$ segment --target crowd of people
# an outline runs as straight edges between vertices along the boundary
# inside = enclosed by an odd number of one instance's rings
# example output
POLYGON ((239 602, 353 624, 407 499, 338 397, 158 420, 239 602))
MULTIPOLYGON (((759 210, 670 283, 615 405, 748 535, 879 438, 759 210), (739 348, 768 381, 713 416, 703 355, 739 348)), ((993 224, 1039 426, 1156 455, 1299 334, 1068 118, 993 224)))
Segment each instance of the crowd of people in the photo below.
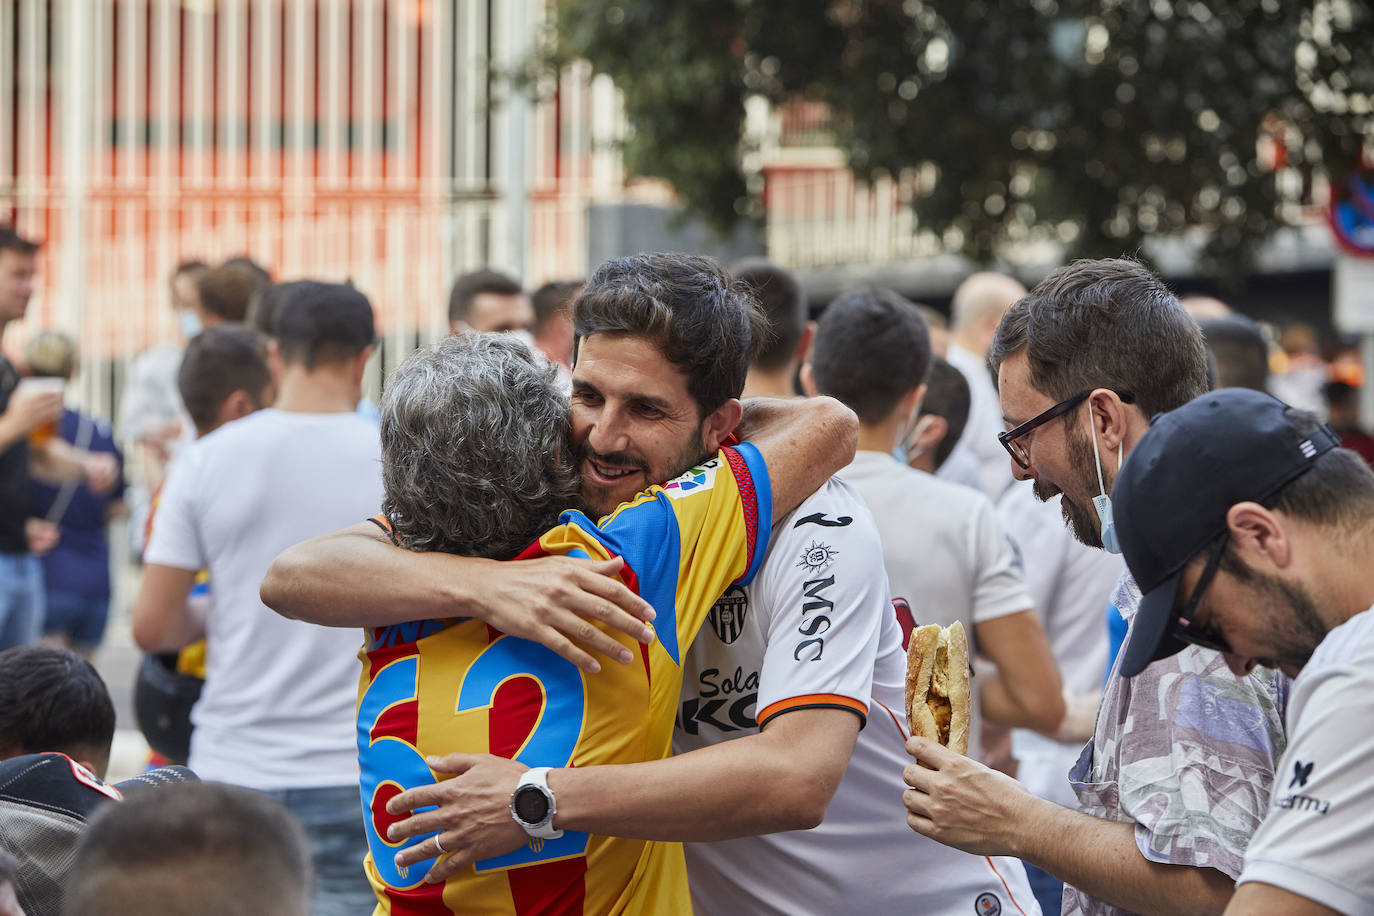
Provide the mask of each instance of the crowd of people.
MULTIPOLYGON (((1374 664, 1374 584, 1365 573, 1374 495, 1352 398, 1362 380, 1313 366, 1301 338, 1276 348, 1260 326, 1213 300, 1181 300, 1134 260, 1074 261, 1028 290, 1008 275, 975 272, 954 291, 949 317, 882 288, 859 289, 830 302, 814 323, 797 277, 759 258, 723 268, 707 257, 655 253, 608 260, 584 282, 550 283, 531 293, 496 270, 459 276, 448 302, 450 337, 410 354, 386 380, 380 405, 362 397, 377 330, 367 296, 348 284, 274 280, 251 260, 183 264, 171 281, 183 342, 146 352, 132 368, 116 429, 134 457, 127 497, 117 431, 61 405, 78 359, 69 337, 39 334, 0 380, 0 562, 0 914, 656 914, 1374 912, 1360 825, 1371 782, 1367 688, 1374 664), (90 659, 109 617, 107 520, 129 510, 142 568, 131 628, 145 658, 136 703, 155 766, 136 780, 107 784, 115 705, 90 659), (973 735, 967 757, 909 731, 905 707, 907 642, 915 625, 958 622, 971 634, 973 735)), ((38 246, 0 229, 0 319, 18 320, 32 289, 38 246)))

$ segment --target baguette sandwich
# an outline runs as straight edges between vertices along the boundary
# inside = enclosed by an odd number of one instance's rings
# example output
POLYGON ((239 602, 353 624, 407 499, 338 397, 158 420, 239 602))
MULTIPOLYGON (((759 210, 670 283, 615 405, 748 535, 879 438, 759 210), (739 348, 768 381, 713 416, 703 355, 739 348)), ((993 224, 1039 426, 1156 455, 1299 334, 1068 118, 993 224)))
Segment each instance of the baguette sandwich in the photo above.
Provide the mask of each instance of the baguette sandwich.
POLYGON ((967 755, 970 724, 970 697, 968 644, 962 624, 957 621, 950 626, 926 625, 913 630, 909 641, 905 697, 906 711, 912 735, 929 738, 961 754, 967 755))

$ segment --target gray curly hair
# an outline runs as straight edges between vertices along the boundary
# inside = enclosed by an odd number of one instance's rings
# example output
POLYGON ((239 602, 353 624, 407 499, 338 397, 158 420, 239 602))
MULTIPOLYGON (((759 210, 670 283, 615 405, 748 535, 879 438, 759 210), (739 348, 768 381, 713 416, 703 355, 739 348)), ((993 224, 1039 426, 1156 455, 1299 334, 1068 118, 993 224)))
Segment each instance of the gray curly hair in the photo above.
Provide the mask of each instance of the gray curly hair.
POLYGON ((412 353, 395 372, 383 397, 381 427, 385 511, 399 543, 407 549, 503 559, 514 557, 555 523, 560 510, 579 504, 579 480, 569 438, 568 401, 555 382, 555 367, 510 335, 464 333, 412 353))

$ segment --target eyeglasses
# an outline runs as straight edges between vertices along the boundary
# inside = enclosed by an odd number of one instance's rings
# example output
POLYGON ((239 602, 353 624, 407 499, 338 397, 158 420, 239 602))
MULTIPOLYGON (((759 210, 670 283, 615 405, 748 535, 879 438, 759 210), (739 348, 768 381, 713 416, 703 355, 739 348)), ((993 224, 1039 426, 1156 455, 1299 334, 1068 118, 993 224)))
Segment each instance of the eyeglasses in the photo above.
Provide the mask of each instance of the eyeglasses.
MULTIPOLYGON (((1029 453, 1017 440, 1036 429, 1069 412, 1089 397, 1094 388, 1058 403, 1027 421, 998 435, 999 441, 1018 465, 1025 470, 1031 466, 1029 453)), ((1128 392, 1117 392, 1118 398, 1124 403, 1129 404, 1134 403, 1134 396, 1128 392)))
POLYGON ((1177 638, 1190 644, 1228 654, 1233 651, 1224 637, 1213 629, 1195 626, 1193 616, 1205 590, 1215 576, 1228 543, 1229 535, 1223 535, 1211 554, 1188 600, 1175 619, 1172 631, 1177 638))

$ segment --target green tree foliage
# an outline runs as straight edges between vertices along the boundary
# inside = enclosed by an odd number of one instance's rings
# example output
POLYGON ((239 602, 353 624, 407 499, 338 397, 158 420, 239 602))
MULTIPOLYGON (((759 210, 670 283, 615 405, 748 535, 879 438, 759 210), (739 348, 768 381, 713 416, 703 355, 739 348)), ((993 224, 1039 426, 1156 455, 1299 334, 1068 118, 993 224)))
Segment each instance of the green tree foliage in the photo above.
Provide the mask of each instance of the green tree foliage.
POLYGON ((1146 235, 1203 227, 1210 239, 1203 255, 1214 269, 1231 273, 1243 266, 1257 243, 1279 225, 1275 172, 1262 151, 1279 148, 1285 163, 1305 172, 1344 175, 1374 137, 1374 4, 1367 0, 717 0, 558 0, 545 65, 583 58, 622 90, 632 131, 624 149, 630 170, 670 181, 689 208, 723 229, 760 213, 760 183, 741 168, 744 100, 757 94, 778 105, 803 99, 828 104, 834 141, 858 177, 922 175, 915 204, 920 221, 977 260, 988 260, 1008 240, 1057 237, 1076 255, 1110 255, 1135 249, 1146 235))

